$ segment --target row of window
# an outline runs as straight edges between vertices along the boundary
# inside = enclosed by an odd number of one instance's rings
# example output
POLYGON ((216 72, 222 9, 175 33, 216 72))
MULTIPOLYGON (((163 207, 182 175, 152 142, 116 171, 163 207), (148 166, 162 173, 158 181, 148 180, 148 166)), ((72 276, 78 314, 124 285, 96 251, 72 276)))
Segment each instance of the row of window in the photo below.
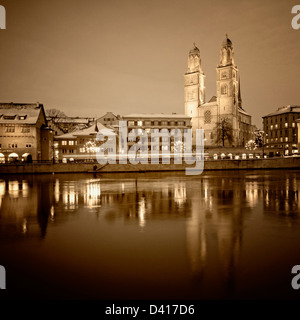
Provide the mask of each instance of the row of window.
MULTIPOLYGON (((283 118, 281 115, 280 119, 278 116, 276 117, 277 116, 273 117, 270 119, 266 118, 265 121, 266 124, 272 124, 273 122, 274 119, 274 123, 281 121, 279 122, 283 122, 283 118)), ((299 117, 299 115, 293 115, 292 118, 293 121, 299 117)), ((285 122, 288 122, 288 118, 290 117, 286 116, 284 118, 285 122)), ((291 120, 291 117, 290 118, 291 120)))
MULTIPOLYGON (((151 134, 153 129, 154 130, 156 129, 145 128, 147 129, 141 129, 135 128, 137 129, 130 129, 128 130, 128 134, 130 133, 138 135, 142 135, 143 133, 144 132, 148 134, 151 134)), ((179 134, 179 132, 183 133, 181 129, 166 129, 169 133, 174 132, 174 134, 179 134)), ((189 129, 183 129, 183 132, 187 133, 189 129)))
MULTIPOLYGON (((282 128, 282 124, 276 124, 274 125, 270 125, 270 130, 273 130, 274 128, 276 129, 278 128, 282 128)), ((284 127, 286 128, 290 127, 289 126, 288 122, 285 122, 284 127)), ((292 128, 295 128, 296 127, 296 123, 294 121, 292 124, 292 128)), ((267 130, 269 130, 269 126, 267 124, 266 129, 267 130)))
POLYGON ((63 154, 68 153, 69 153, 73 154, 74 153, 74 149, 68 149, 70 150, 66 149, 62 149, 62 153, 65 153, 63 154))
MULTIPOLYGON (((269 141, 271 142, 278 142, 276 141, 284 142, 288 142, 289 140, 289 138, 288 137, 282 138, 284 137, 277 138, 278 137, 274 138, 275 139, 271 138, 270 141, 267 137, 266 142, 267 143, 269 143, 269 141)), ((296 137, 293 137, 292 140, 294 142, 296 142, 297 138, 296 140, 296 137)))
MULTIPOLYGON (((15 133, 16 131, 15 132, 15 127, 13 126, 9 126, 7 127, 6 128, 6 132, 9 133, 15 133)), ((22 128, 21 132, 24 133, 30 133, 30 127, 22 127, 22 128)))
POLYGON ((145 120, 145 121, 140 120, 138 121, 128 121, 128 125, 129 127, 134 126, 182 126, 186 125, 186 122, 184 121, 149 121, 145 120))
POLYGON ((18 118, 16 115, 14 115, 10 116, 12 115, 7 116, 9 115, 4 115, 3 118, 5 120, 15 120, 16 118, 17 117, 17 119, 21 120, 25 120, 27 117, 27 115, 22 116, 18 116, 18 118))
POLYGON ((68 141, 64 140, 62 142, 61 140, 61 145, 77 145, 77 141, 71 140, 68 141))
MULTIPOLYGON (((18 148, 18 144, 14 143, 12 144, 8 144, 8 148, 11 148, 9 149, 13 148, 16 149, 14 148, 18 148)), ((25 144, 26 148, 30 148, 33 146, 30 144, 26 144, 26 146, 25 144)), ((2 144, 0 144, 0 150, 2 148, 2 144)))
MULTIPOLYGON (((280 130, 276 131, 272 131, 270 132, 270 137, 273 137, 273 132, 275 137, 278 135, 282 136, 283 135, 283 131, 282 130, 278 131, 280 130)), ((292 133, 295 137, 297 135, 296 133, 296 129, 294 129, 293 128, 292 133)), ((288 129, 286 129, 284 130, 285 136, 288 136, 288 129)), ((268 137, 269 135, 267 132, 266 137, 268 137)))

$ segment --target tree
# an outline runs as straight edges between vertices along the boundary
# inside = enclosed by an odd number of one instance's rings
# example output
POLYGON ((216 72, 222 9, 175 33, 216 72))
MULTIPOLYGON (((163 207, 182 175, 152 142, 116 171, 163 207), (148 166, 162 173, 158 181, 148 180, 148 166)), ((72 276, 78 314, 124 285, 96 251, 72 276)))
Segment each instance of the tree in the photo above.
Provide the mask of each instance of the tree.
POLYGON ((226 118, 221 118, 216 124, 216 130, 215 130, 217 133, 216 138, 216 142, 218 145, 221 141, 223 148, 225 145, 225 141, 229 141, 227 142, 231 145, 233 141, 233 132, 232 125, 228 119, 226 118))
POLYGON ((257 147, 257 145, 255 141, 254 140, 250 140, 246 143, 245 147, 247 147, 245 148, 251 151, 255 150, 257 147))
POLYGON ((255 143, 256 143, 258 147, 263 147, 264 139, 264 131, 259 130, 255 130, 254 135, 255 133, 255 143))
POLYGON ((57 109, 53 108, 45 110, 47 118, 48 117, 67 117, 64 112, 61 111, 57 109))

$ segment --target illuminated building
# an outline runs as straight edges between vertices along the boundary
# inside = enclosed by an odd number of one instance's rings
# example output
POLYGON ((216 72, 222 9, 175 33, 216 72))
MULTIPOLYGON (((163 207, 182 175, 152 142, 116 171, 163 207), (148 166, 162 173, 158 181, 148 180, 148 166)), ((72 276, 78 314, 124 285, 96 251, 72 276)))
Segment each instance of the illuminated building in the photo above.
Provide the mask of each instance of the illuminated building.
POLYGON ((265 149, 266 153, 270 156, 287 155, 295 153, 298 153, 298 134, 297 121, 300 117, 300 106, 286 106, 284 107, 278 108, 278 110, 263 117, 263 125, 265 137, 264 136, 265 149))
POLYGON ((231 145, 227 140, 225 146, 244 146, 246 142, 252 139, 254 135, 254 128, 251 124, 251 116, 243 109, 242 104, 239 75, 239 71, 234 61, 234 52, 231 40, 227 36, 222 44, 220 55, 220 61, 217 67, 217 79, 216 83, 217 91, 216 95, 206 102, 206 95, 205 76, 202 68, 200 56, 200 51, 196 46, 189 52, 188 65, 188 69, 184 76, 185 115, 192 118, 192 123, 193 133, 197 129, 204 129, 206 146, 216 146, 217 128, 217 124, 226 119, 232 128, 233 140, 231 145))
POLYGON ((26 162, 39 161, 47 161, 52 160, 53 155, 52 152, 53 135, 52 130, 48 127, 43 105, 38 103, 29 104, 17 103, 0 103, 0 163, 22 161, 26 162))

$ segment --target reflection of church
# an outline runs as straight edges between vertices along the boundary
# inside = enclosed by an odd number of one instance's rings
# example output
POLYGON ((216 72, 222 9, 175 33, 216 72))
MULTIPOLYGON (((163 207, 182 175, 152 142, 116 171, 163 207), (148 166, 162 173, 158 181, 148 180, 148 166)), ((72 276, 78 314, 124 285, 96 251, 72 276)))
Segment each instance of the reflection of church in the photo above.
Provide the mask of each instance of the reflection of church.
POLYGON ((232 144, 226 143, 227 146, 242 146, 248 141, 253 138, 253 127, 251 124, 251 116, 243 109, 242 104, 240 84, 239 71, 234 61, 234 52, 232 42, 227 36, 222 44, 220 55, 220 61, 217 67, 217 78, 216 85, 217 89, 216 96, 214 96, 206 103, 205 90, 205 76, 202 68, 200 56, 200 50, 195 46, 189 53, 188 64, 188 68, 185 74, 184 92, 185 96, 185 115, 192 117, 192 126, 194 133, 196 129, 204 129, 205 135, 205 146, 212 146, 217 145, 216 139, 217 133, 217 123, 221 123, 225 119, 232 128, 233 140, 232 144))

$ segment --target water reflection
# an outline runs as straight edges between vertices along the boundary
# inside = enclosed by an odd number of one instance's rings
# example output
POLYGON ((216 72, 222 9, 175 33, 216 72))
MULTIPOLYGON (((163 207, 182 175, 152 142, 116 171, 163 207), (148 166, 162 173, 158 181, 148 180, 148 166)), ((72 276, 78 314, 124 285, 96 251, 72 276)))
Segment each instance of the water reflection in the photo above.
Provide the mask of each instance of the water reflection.
MULTIPOLYGON (((122 222, 122 228, 133 227, 142 232, 153 232, 153 227, 157 231, 163 223, 169 223, 168 235, 174 231, 178 236, 171 245, 178 246, 183 245, 192 285, 196 289, 210 287, 232 294, 237 290, 237 279, 242 262, 242 255, 246 234, 249 238, 249 226, 253 226, 250 235, 255 235, 255 228, 275 217, 284 215, 286 219, 279 222, 281 227, 285 225, 292 226, 298 225, 300 176, 298 172, 288 171, 280 176, 273 172, 258 173, 254 172, 224 173, 206 173, 199 177, 187 177, 182 174, 149 175, 106 175, 92 177, 88 175, 66 175, 23 177, 9 177, 0 181, 0 221, 1 239, 23 239, 35 237, 46 238, 49 228, 64 224, 68 228, 68 222, 78 215, 94 216, 100 224, 110 226, 122 222)), ((90 230, 83 230, 84 234, 88 234, 90 230)))

